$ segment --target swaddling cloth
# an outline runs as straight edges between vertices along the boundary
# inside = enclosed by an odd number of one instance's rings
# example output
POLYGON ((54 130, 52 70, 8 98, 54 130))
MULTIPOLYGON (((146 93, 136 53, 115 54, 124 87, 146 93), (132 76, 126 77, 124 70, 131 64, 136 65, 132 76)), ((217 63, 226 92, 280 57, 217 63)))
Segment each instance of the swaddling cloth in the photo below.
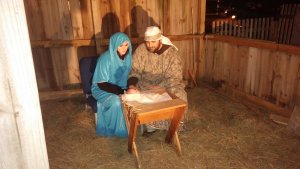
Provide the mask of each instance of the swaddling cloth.
POLYGON ((143 104, 151 103, 164 102, 162 101, 172 100, 172 98, 168 95, 169 94, 165 92, 161 94, 155 93, 145 93, 129 94, 124 94, 123 97, 124 101, 130 101, 128 102, 134 101, 140 103, 145 103, 143 104))

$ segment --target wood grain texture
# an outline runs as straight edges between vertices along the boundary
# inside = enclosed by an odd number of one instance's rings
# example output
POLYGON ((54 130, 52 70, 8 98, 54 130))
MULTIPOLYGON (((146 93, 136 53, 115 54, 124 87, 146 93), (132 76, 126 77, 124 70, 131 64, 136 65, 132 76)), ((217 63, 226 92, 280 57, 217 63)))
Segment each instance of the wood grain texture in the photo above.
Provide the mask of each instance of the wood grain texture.
POLYGON ((48 169, 49 167, 42 116, 39 102, 38 93, 30 43, 23 0, 15 0, 10 2, 4 1, 0 1, 0 10, 2 14, 0 17, 0 23, 1 27, 0 32, 1 37, 0 44, 1 48, 0 53, 0 93, 1 91, 0 100, 0 136, 0 149, 1 153, 0 160, 0 166, 4 169, 18 168, 29 169, 48 169))
POLYGON ((73 37, 73 39, 83 39, 84 35, 83 31, 82 16, 81 8, 81 4, 79 0, 69 0, 69 7, 71 19, 71 24, 73 32, 72 31, 73 37))
MULTIPOLYGON (((182 56, 185 78, 188 79, 187 72, 190 68, 196 70, 198 66, 200 56, 198 35, 200 31, 200 26, 204 21, 200 23, 199 19, 204 19, 200 17, 200 0, 176 1, 146 0, 132 0, 123 2, 116 0, 71 0, 67 1, 57 0, 50 0, 38 1, 34 0, 24 2, 26 6, 32 43, 32 47, 55 48, 61 47, 63 48, 87 46, 95 46, 97 52, 96 55, 99 55, 106 50, 109 38, 114 32, 121 31, 127 33, 130 37, 138 39, 132 39, 135 46, 143 41, 144 32, 147 26, 155 25, 160 27, 164 35, 170 35, 172 40, 179 49, 179 51, 182 56), (195 39, 189 37, 187 36, 195 36, 195 39)), ((69 62, 65 59, 60 59, 56 57, 73 58, 80 58, 76 52, 69 52, 65 50, 52 49, 56 51, 50 53, 53 68, 46 71, 52 71, 45 74, 54 75, 54 78, 47 77, 48 81, 39 76, 38 80, 44 81, 38 83, 43 86, 38 87, 42 90, 48 86, 50 90, 62 89, 65 84, 75 80, 70 80, 67 74, 71 75, 68 68, 69 62), (64 64, 67 68, 61 68, 64 64), (64 56, 71 54, 75 56, 64 56)), ((42 64, 36 63, 37 70, 42 71, 42 64)), ((74 60, 73 65, 69 67, 76 67, 74 60)), ((202 12, 206 8, 201 8, 202 12)))
POLYGON ((45 39, 45 26, 43 22, 43 12, 41 8, 41 1, 37 0, 32 0, 30 1, 26 1, 26 3, 24 3, 26 12, 27 22, 29 33, 30 39, 33 40, 40 40, 45 39))
POLYGON ((236 38, 234 42, 227 39, 226 41, 212 40, 214 41, 207 40, 206 49, 206 54, 205 56, 207 60, 205 70, 205 79, 211 79, 209 81, 217 87, 222 87, 224 83, 227 87, 238 91, 246 95, 248 99, 255 100, 263 100, 267 102, 262 104, 270 108, 268 103, 273 104, 283 109, 290 110, 292 109, 295 103, 295 96, 299 75, 299 71, 300 59, 299 54, 293 53, 293 51, 280 50, 286 46, 284 45, 279 47, 274 50, 267 48, 263 45, 259 47, 255 45, 249 46, 240 44, 236 38))

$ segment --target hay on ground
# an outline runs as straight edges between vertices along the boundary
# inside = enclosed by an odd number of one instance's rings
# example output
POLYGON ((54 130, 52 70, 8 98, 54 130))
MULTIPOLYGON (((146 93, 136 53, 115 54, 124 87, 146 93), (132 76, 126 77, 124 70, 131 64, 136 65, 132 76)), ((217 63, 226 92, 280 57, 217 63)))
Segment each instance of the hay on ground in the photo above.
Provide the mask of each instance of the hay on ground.
MULTIPOLYGON (((268 117, 268 113, 251 105, 243 104, 232 100, 227 97, 214 92, 206 88, 194 88, 188 92, 189 107, 188 120, 185 132, 179 134, 183 155, 178 157, 173 146, 168 144, 164 143, 164 138, 167 131, 160 131, 155 133, 150 137, 142 137, 139 129, 136 142, 142 166, 145 169, 176 168, 180 169, 184 168, 195 169, 231 169, 229 168, 240 169, 244 168, 251 169, 280 169, 284 168, 295 169, 300 168, 300 141, 299 137, 286 132, 286 128, 271 121, 268 117)), ((95 135, 95 126, 94 115, 91 110, 86 110, 84 104, 84 97, 66 100, 42 102, 41 105, 45 130, 47 149, 49 158, 50 168, 55 169, 117 169, 136 168, 133 156, 127 152, 127 139, 99 137, 95 135)))

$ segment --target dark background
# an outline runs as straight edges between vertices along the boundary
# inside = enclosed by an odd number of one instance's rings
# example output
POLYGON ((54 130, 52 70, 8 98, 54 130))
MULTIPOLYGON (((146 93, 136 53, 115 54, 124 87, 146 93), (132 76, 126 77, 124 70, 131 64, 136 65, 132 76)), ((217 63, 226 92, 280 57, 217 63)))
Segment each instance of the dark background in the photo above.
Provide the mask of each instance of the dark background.
POLYGON ((300 0, 207 0, 206 3, 206 33, 210 33, 211 26, 211 22, 216 19, 220 19, 231 18, 232 15, 235 15, 237 20, 238 19, 252 18, 263 17, 274 17, 275 19, 279 17, 281 8, 280 8, 282 4, 296 3, 300 3, 300 0))

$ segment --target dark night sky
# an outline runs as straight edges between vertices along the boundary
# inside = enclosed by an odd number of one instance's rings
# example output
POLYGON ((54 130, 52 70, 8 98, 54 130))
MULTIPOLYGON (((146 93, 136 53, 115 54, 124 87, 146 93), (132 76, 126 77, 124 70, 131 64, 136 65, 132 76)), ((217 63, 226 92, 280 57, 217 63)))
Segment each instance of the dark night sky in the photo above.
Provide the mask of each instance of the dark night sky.
POLYGON ((236 19, 256 18, 259 17, 274 17, 275 19, 279 17, 280 15, 281 5, 284 4, 299 3, 300 5, 300 0, 219 0, 220 2, 219 15, 217 15, 217 0, 207 0, 206 3, 206 21, 205 19, 206 25, 206 32, 210 33, 211 29, 212 21, 217 19, 224 18, 231 18, 232 15, 236 15, 236 19), (227 8, 228 12, 226 15, 224 12, 227 8))
MULTIPOLYGON (((243 18, 258 17, 271 17, 269 16, 277 17, 280 13, 280 5, 284 3, 300 3, 300 0, 220 0, 220 8, 219 10, 222 14, 227 8, 228 12, 227 16, 232 16, 230 15, 235 14, 239 19, 243 18)), ((211 0, 207 0, 207 11, 208 13, 212 13, 216 12, 215 5, 216 5, 216 1, 211 0)), ((226 17, 225 13, 222 17, 226 17)))

